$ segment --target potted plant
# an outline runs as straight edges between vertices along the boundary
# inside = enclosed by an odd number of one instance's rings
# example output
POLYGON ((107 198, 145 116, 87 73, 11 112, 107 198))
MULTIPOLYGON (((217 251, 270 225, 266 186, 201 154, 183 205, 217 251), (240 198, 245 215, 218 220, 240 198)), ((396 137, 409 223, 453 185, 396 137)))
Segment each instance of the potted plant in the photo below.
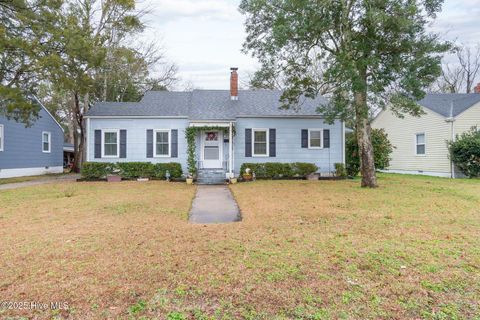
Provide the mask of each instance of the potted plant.
POLYGON ((246 168, 244 173, 242 175, 243 180, 247 181, 251 181, 253 178, 252 173, 251 175, 251 170, 250 168, 246 168))
POLYGON ((193 175, 190 173, 187 175, 186 182, 188 185, 192 185, 193 183, 193 175))
POLYGON ((237 182, 237 178, 235 177, 233 177, 229 179, 230 183, 232 184, 236 184, 237 182))
POLYGON ((120 170, 118 168, 114 168, 111 172, 111 174, 106 174, 107 182, 121 182, 120 170))

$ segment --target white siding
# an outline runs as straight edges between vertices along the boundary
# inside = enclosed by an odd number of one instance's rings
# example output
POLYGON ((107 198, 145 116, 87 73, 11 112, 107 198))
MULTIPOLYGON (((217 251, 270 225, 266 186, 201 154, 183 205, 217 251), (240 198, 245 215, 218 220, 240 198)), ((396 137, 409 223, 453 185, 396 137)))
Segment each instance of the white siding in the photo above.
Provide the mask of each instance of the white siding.
POLYGON ((480 103, 478 103, 457 116, 454 124, 454 128, 455 134, 460 134, 471 129, 471 127, 476 126, 480 129, 480 103))
POLYGON ((392 153, 389 170, 400 172, 433 174, 438 175, 449 176, 451 171, 451 166, 448 153, 447 141, 451 139, 451 124, 446 122, 444 117, 434 112, 424 108, 425 113, 420 117, 414 117, 406 114, 404 118, 399 118, 388 110, 382 111, 372 123, 372 128, 383 128, 387 132, 390 142, 396 147, 392 153), (415 139, 417 133, 425 133, 426 145, 426 155, 416 155, 415 148, 415 139))

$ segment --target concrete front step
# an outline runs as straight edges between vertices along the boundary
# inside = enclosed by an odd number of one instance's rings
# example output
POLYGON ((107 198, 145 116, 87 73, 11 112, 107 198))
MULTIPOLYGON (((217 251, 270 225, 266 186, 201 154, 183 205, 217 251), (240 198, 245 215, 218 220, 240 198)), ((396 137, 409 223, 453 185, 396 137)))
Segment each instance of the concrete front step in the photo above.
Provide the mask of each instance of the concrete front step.
POLYGON ((226 177, 226 173, 224 170, 218 169, 203 169, 198 171, 197 178, 197 183, 200 184, 221 184, 225 183, 226 177))

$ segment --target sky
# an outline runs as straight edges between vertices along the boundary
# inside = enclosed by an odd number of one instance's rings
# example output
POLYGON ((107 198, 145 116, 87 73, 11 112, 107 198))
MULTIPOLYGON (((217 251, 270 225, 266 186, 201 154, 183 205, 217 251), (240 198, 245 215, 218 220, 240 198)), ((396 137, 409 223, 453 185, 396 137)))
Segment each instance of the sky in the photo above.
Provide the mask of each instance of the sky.
MULTIPOLYGON (((142 37, 142 41, 148 42, 152 41, 163 47, 167 59, 178 66, 180 80, 176 89, 181 90, 188 86, 201 89, 229 89, 229 81, 230 67, 238 67, 240 85, 246 86, 250 75, 259 67, 255 59, 240 51, 246 35, 244 29, 244 18, 238 10, 239 0, 145 0, 140 4, 140 8, 148 8, 149 12, 145 18, 145 22, 147 27, 142 37)), ((445 0, 442 11, 435 21, 429 28, 433 31, 439 33, 444 39, 466 44, 472 44, 480 42, 480 0, 445 0)))

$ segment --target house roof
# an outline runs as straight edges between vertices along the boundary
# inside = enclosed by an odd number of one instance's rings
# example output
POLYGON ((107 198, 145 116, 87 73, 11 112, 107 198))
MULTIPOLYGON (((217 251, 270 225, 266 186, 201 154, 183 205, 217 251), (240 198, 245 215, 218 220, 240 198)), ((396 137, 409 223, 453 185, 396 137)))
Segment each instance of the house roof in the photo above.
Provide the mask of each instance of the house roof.
POLYGON ((471 107, 480 101, 480 94, 476 93, 467 94, 459 93, 450 93, 446 94, 428 94, 421 100, 417 103, 445 117, 455 117, 471 107))
POLYGON ((327 98, 321 97, 314 99, 305 98, 301 100, 299 108, 292 109, 281 109, 280 97, 282 91, 274 90, 240 90, 238 100, 230 100, 230 90, 195 90, 191 92, 150 91, 146 93, 140 102, 136 103, 108 102, 98 102, 87 112, 87 116, 149 116, 172 117, 186 117, 196 120, 229 120, 237 117, 256 116, 320 116, 316 111, 317 107, 328 102, 327 98))

